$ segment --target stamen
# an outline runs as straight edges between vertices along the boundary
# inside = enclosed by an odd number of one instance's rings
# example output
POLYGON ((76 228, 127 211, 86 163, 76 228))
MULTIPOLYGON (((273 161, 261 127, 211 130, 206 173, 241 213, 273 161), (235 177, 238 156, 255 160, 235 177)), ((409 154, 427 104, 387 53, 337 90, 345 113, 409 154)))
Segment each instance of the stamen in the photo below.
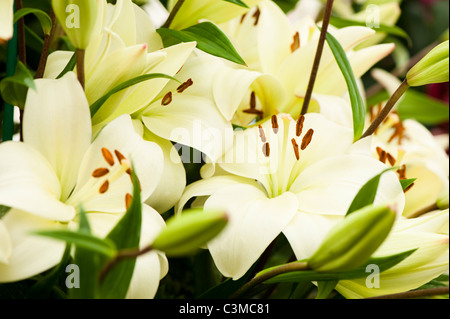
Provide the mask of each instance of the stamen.
POLYGON ((244 21, 247 15, 247 13, 246 13, 242 15, 240 20, 240 24, 242 24, 244 21))
POLYGON ((278 121, 277 120, 277 116, 275 115, 273 115, 271 119, 272 123, 272 127, 275 134, 277 134, 279 129, 278 121))
POLYGON ((256 109, 256 95, 254 91, 252 91, 250 98, 250 109, 252 110, 256 109))
POLYGON ((291 142, 292 142, 294 150, 295 155, 297 160, 301 159, 300 158, 299 146, 295 139, 296 138, 292 138, 291 142))
POLYGON ((296 32, 296 33, 293 38, 293 43, 291 45, 291 51, 292 53, 296 51, 296 50, 300 48, 300 37, 299 32, 296 32))
POLYGON ((407 179, 406 174, 406 165, 402 165, 402 167, 398 170, 397 171, 398 175, 399 173, 399 178, 400 180, 404 180, 407 179))
POLYGON ((102 194, 106 193, 108 191, 109 187, 109 182, 107 179, 101 186, 99 189, 99 193, 102 194))
POLYGON ((296 128, 296 136, 299 137, 301 136, 303 129, 305 117, 304 115, 301 115, 297 121, 296 128))
POLYGON ((243 110, 243 113, 255 115, 257 115, 257 116, 262 118, 264 113, 262 111, 254 109, 246 109, 248 110, 243 110))
POLYGON ((311 143, 314 132, 314 130, 310 128, 303 138, 301 146, 301 150, 305 150, 309 145, 311 143))
POLYGON ((264 130, 262 126, 263 125, 259 125, 259 135, 262 142, 262 143, 266 143, 267 140, 265 135, 264 130))
POLYGON ((189 79, 178 87, 177 90, 178 93, 182 93, 188 88, 194 84, 191 78, 189 79))
POLYGON ((172 101, 172 92, 168 92, 163 98, 161 102, 161 105, 165 106, 169 105, 172 101))
POLYGON ((383 151, 384 151, 381 147, 377 147, 376 150, 379 158, 380 160, 383 151))
POLYGON ((387 152, 383 150, 379 159, 381 162, 385 164, 387 159, 387 152))
POLYGON ((102 148, 101 152, 106 162, 111 166, 113 166, 115 162, 112 154, 108 149, 104 148, 102 148))
POLYGON ((131 194, 127 193, 125 196, 125 202, 127 211, 130 208, 132 201, 133 198, 131 194))
POLYGON ((258 7, 256 11, 253 15, 253 16, 255 19, 254 26, 258 26, 256 25, 258 24, 261 13, 260 9, 258 7))
POLYGON ((387 159, 391 166, 394 166, 395 162, 396 164, 396 159, 391 155, 393 154, 387 153, 387 159))
POLYGON ((404 191, 404 193, 408 192, 415 184, 416 183, 413 183, 407 187, 404 191))
POLYGON ((270 146, 268 142, 266 142, 263 146, 263 153, 265 157, 269 157, 270 155, 270 146))
POLYGON ((116 156, 119 161, 119 163, 122 163, 123 160, 126 160, 126 157, 121 153, 117 150, 114 151, 116 156))
POLYGON ((95 170, 94 170, 92 174, 92 177, 96 178, 100 178, 108 174, 109 173, 109 169, 105 168, 99 168, 95 170))

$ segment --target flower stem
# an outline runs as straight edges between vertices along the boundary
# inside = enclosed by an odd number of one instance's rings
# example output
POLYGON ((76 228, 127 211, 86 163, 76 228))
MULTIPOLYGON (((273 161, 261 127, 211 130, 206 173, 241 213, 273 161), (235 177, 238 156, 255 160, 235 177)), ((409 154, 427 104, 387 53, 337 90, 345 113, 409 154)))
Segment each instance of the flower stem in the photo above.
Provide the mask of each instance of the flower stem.
POLYGON ((305 115, 307 113, 311 99, 313 90, 317 76, 324 47, 326 39, 327 32, 330 21, 334 0, 327 0, 324 16, 322 23, 322 27, 317 49, 311 73, 307 90, 304 100, 301 112, 301 115, 305 115))
POLYGON ((290 272, 299 271, 310 270, 308 264, 304 262, 295 262, 297 263, 292 263, 280 266, 260 275, 255 277, 244 285, 233 294, 229 297, 232 299, 235 299, 243 297, 252 289, 258 285, 278 275, 290 272))
POLYGON ((85 50, 79 49, 77 49, 76 52, 76 56, 77 74, 78 80, 83 88, 84 90, 85 86, 85 50))
POLYGON ((39 63, 37 71, 34 79, 38 79, 43 77, 47 60, 50 50, 51 43, 55 34, 56 18, 53 10, 51 10, 50 15, 50 17, 52 21, 52 26, 50 34, 46 35, 45 34, 43 48, 41 54, 39 63))
POLYGON ((407 90, 410 87, 406 79, 405 79, 396 91, 391 97, 384 107, 380 113, 375 119, 370 126, 362 136, 361 139, 362 139, 369 136, 373 134, 376 130, 386 118, 399 100, 407 90))
POLYGON ((179 10, 180 10, 182 6, 186 0, 178 0, 173 9, 172 9, 168 18, 162 27, 165 28, 169 28, 179 10))
POLYGON ((408 299, 413 298, 428 297, 432 296, 449 294, 449 287, 439 287, 437 288, 423 289, 410 291, 394 294, 385 295, 367 298, 365 299, 408 299))
POLYGON ((101 282, 103 282, 109 272, 119 263, 125 259, 127 259, 136 258, 149 252, 153 250, 153 246, 148 246, 140 250, 128 250, 121 251, 117 254, 115 258, 106 263, 102 270, 101 270, 99 278, 101 284, 101 282))

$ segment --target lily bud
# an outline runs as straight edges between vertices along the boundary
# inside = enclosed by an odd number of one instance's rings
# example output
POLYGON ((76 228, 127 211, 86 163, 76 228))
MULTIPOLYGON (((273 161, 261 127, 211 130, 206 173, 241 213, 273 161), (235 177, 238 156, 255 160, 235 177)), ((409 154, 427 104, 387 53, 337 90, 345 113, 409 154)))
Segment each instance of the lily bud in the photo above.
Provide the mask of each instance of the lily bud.
POLYGON ((95 28, 96 23, 98 19, 97 15, 99 11, 99 0, 52 0, 52 6, 56 16, 72 44, 78 49, 85 50, 90 42, 91 36, 95 28))
POLYGON ((444 193, 437 199, 436 204, 438 208, 442 210, 450 208, 449 207, 449 195, 448 190, 444 193))
POLYGON ((349 215, 342 221, 329 231, 321 245, 308 262, 309 267, 314 270, 324 272, 333 272, 350 270, 364 264, 384 241, 390 232, 396 218, 396 213, 387 206, 367 206, 349 215))
POLYGON ((205 212, 200 209, 193 209, 183 213, 182 215, 174 217, 167 222, 167 226, 158 236, 153 243, 152 247, 157 250, 163 251, 168 256, 178 256, 187 255, 192 253, 218 235, 226 225, 228 221, 228 217, 224 212, 216 211, 211 211, 205 212))
POLYGON ((406 74, 408 84, 411 86, 418 86, 435 83, 449 82, 449 41, 447 40, 434 48, 406 74))

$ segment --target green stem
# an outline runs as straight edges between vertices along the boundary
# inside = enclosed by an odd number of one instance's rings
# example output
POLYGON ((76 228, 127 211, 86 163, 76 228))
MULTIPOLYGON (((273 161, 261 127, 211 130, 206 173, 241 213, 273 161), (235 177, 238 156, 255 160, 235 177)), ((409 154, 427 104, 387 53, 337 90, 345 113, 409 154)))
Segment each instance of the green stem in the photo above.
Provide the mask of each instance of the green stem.
POLYGON ((76 57, 77 75, 78 79, 84 90, 85 86, 85 50, 79 49, 77 49, 76 52, 76 57))
MULTIPOLYGON (((7 48, 7 55, 6 76, 13 76, 15 72, 17 61, 18 43, 18 39, 17 22, 14 26, 14 30, 13 37, 8 43, 7 48)), ((4 141, 9 141, 13 139, 14 131, 14 106, 4 102, 3 116, 2 139, 4 141)))
POLYGON ((186 0, 178 0, 173 9, 172 9, 168 18, 162 27, 165 28, 169 28, 179 10, 180 10, 182 6, 186 0))
POLYGON ((250 290, 254 288, 258 285, 278 275, 290 272, 299 271, 310 270, 308 264, 304 262, 299 262, 295 263, 291 263, 273 269, 267 272, 255 277, 244 285, 233 294, 229 298, 235 299, 243 297, 246 297, 246 295, 250 290))
POLYGON ((334 0, 327 0, 324 16, 321 29, 321 32, 315 57, 312 69, 306 94, 304 100, 301 112, 301 115, 305 115, 308 111, 309 106, 312 96, 313 90, 318 73, 319 68, 322 55, 326 39, 327 32, 331 17, 334 0))
POLYGON ((361 139, 362 139, 369 136, 373 134, 376 130, 383 122, 392 110, 396 104, 408 89, 410 87, 408 84, 406 79, 405 79, 396 91, 391 97, 385 106, 366 131, 362 136, 361 139))
POLYGON ((435 296, 440 295, 444 295, 449 294, 449 287, 440 287, 436 288, 424 289, 410 291, 394 294, 385 295, 367 298, 365 299, 404 299, 419 298, 435 296))
POLYGON ((44 74, 45 68, 50 50, 51 43, 53 39, 55 33, 56 19, 54 12, 51 9, 50 15, 52 22, 52 28, 50 34, 46 35, 45 35, 43 47, 37 71, 35 76, 35 80, 36 79, 42 78, 44 74))

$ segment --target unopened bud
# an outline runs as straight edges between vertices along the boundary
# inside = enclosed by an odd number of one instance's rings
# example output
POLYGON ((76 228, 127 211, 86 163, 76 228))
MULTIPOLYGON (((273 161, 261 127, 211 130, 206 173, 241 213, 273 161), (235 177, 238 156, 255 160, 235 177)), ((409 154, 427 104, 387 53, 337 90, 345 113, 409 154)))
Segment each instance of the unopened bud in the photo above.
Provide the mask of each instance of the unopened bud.
POLYGON ((364 264, 384 241, 390 232, 396 218, 396 213, 388 207, 384 206, 368 206, 352 213, 330 230, 321 245, 308 262, 309 267, 314 270, 322 272, 334 272, 350 270, 355 268, 364 264))
POLYGON ((444 210, 449 208, 449 195, 448 190, 444 193, 437 199, 436 204, 439 209, 444 210))
POLYGON ((449 82, 449 41, 447 40, 434 48, 408 72, 406 76, 408 84, 411 86, 421 86, 427 84, 449 82))
POLYGON ((99 0, 52 0, 52 6, 56 16, 69 39, 74 46, 78 49, 85 50, 89 43, 96 24, 98 19, 97 15, 99 11, 99 0))
POLYGON ((174 217, 167 222, 167 226, 158 236, 153 243, 152 247, 157 250, 163 251, 168 256, 174 257, 191 254, 199 248, 207 243, 221 232, 228 222, 228 217, 224 212, 216 211, 204 211, 200 209, 193 209, 185 212, 180 215, 174 217))

